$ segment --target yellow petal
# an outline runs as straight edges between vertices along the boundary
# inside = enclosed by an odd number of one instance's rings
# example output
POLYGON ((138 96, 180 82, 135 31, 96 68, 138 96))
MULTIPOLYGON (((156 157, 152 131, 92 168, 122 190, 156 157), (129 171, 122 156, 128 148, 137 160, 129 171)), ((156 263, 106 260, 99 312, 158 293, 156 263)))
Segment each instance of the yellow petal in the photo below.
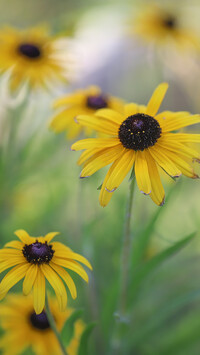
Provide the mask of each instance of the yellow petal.
POLYGON ((23 248, 23 243, 22 243, 19 241, 12 241, 7 243, 6 242, 5 247, 8 247, 17 249, 22 250, 23 248))
POLYGON ((95 148, 103 148, 115 146, 119 144, 120 142, 118 138, 87 138, 89 139, 85 139, 78 141, 72 145, 71 150, 79 150, 95 148))
POLYGON ((36 314, 40 314, 43 310, 45 305, 45 278, 42 272, 38 266, 36 265, 37 272, 37 276, 34 283, 33 290, 33 295, 34 309, 36 313, 36 314))
POLYGON ((31 264, 27 272, 26 273, 23 283, 23 293, 24 295, 28 295, 31 291, 36 278, 38 268, 37 267, 35 264, 31 264))
POLYGON ((92 156, 98 152, 99 152, 103 149, 96 148, 98 149, 90 149, 86 150, 83 152, 82 153, 77 162, 78 165, 81 165, 86 161, 92 156))
POLYGON ((18 264, 20 264, 24 262, 24 258, 23 256, 19 257, 14 257, 16 256, 12 257, 6 260, 0 262, 0 272, 2 272, 9 268, 14 266, 18 264))
POLYGON ((77 292, 75 284, 73 280, 67 271, 63 269, 63 268, 56 264, 51 261, 50 264, 50 265, 58 274, 65 282, 69 289, 72 297, 74 300, 77 296, 77 292))
POLYGON ((63 250, 64 251, 59 250, 55 250, 55 256, 59 258, 65 258, 74 260, 79 261, 85 265, 90 269, 92 270, 92 267, 88 260, 86 258, 79 254, 75 253, 71 251, 67 251, 63 250))
POLYGON ((22 279, 25 275, 29 267, 29 265, 28 263, 24 263, 16 266, 8 272, 4 278, 2 280, 0 284, 0 294, 3 293, 8 292, 10 288, 11 288, 22 279))
POLYGON ((51 241, 55 236, 60 234, 60 232, 51 232, 49 233, 44 236, 44 240, 48 242, 46 243, 50 243, 51 241))
POLYGON ((174 112, 174 116, 171 117, 167 119, 162 128, 163 133, 164 132, 167 132, 177 130, 181 128, 195 124, 200 122, 200 115, 185 115, 187 116, 178 115, 177 118, 174 112))
POLYGON ((138 113, 139 113, 139 105, 138 105, 134 103, 128 103, 130 104, 126 104, 124 107, 125 114, 125 118, 123 119, 130 117, 128 116, 134 115, 138 113))
POLYGON ((106 187, 105 187, 108 192, 113 192, 122 182, 126 176, 132 168, 135 160, 135 153, 133 150, 129 150, 125 149, 125 150, 121 155, 113 164, 112 172, 106 183, 106 187))
POLYGON ((171 152, 166 150, 166 157, 168 157, 177 167, 185 176, 192 178, 198 178, 198 177, 194 172, 193 168, 183 159, 182 158, 182 154, 180 153, 174 154, 176 153, 171 152))
POLYGON ((22 230, 17 230, 16 229, 15 234, 23 243, 28 244, 29 244, 33 243, 33 239, 35 238, 30 237, 28 233, 24 230, 20 229, 22 230))
POLYGON ((173 162, 166 156, 165 151, 165 150, 160 148, 160 146, 157 150, 155 147, 157 146, 152 146, 154 147, 148 148, 150 153, 152 157, 163 170, 167 172, 166 173, 173 177, 179 177, 181 174, 181 172, 173 162))
POLYGON ((156 88, 151 98, 148 103, 146 113, 149 115, 154 117, 159 109, 168 88, 168 84, 166 83, 162 83, 156 88))
POLYGON ((167 133, 166 138, 171 141, 171 140, 176 142, 187 143, 200 143, 200 134, 195 134, 179 133, 167 133))
POLYGON ((107 119, 105 119, 101 117, 97 117, 90 115, 80 115, 76 117, 76 121, 83 126, 89 127, 92 129, 98 131, 96 132, 100 132, 111 135, 117 135, 118 133, 119 125, 116 123, 107 119))
POLYGON ((120 144, 114 147, 103 149, 95 154, 90 158, 87 160, 81 173, 80 177, 86 177, 90 176, 96 172, 97 171, 111 163, 118 158, 118 157, 122 152, 124 149, 122 145, 123 144, 120 144))
MULTIPOLYGON (((191 159, 195 159, 199 160, 200 158, 200 153, 193 149, 187 146, 185 146, 179 142, 175 141, 171 141, 167 139, 167 134, 165 138, 166 139, 160 139, 158 143, 157 141, 157 147, 161 147, 167 150, 171 151, 175 153, 181 153, 183 156, 188 157, 191 159)), ((163 136, 162 138, 164 138, 163 136)))
POLYGON ((117 124, 117 125, 119 129, 119 126, 123 121, 125 119, 124 115, 123 115, 116 111, 111 109, 100 109, 95 112, 95 116, 106 119, 109 121, 114 122, 112 123, 117 124))
POLYGON ((63 283, 58 275, 50 266, 50 265, 49 265, 44 264, 40 265, 41 270, 46 278, 53 288, 56 294, 56 295, 60 296, 58 298, 60 310, 65 310, 67 302, 67 295, 66 290, 63 283))
POLYGON ((144 152, 137 151, 136 153, 135 166, 135 173, 138 187, 141 192, 147 195, 151 193, 151 182, 150 180, 148 167, 145 154, 144 153, 144 152))
POLYGON ((74 261, 69 261, 65 259, 61 258, 59 258, 55 256, 53 260, 55 264, 57 264, 71 270, 75 272, 80 276, 87 282, 88 282, 88 276, 83 267, 76 262, 74 261))
POLYGON ((165 198, 165 194, 164 190, 160 177, 157 166, 154 160, 151 156, 148 150, 146 148, 145 153, 148 166, 149 174, 151 182, 151 188, 152 192, 150 194, 151 199, 158 205, 161 206, 164 204, 165 198))

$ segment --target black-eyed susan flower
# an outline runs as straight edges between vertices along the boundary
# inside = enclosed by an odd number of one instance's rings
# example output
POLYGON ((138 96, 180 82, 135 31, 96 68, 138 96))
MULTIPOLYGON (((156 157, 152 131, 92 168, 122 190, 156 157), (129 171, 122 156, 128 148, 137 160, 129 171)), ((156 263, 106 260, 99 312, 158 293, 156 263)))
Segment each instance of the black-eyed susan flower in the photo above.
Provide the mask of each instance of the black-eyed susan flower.
POLYGON ((182 48, 185 47, 190 47, 199 48, 199 40, 198 35, 193 32, 195 31, 186 27, 184 19, 181 17, 180 10, 178 13, 176 10, 168 9, 164 7, 153 4, 150 4, 147 8, 143 9, 138 15, 132 25, 130 25, 129 32, 137 35, 141 38, 148 42, 153 42, 158 45, 170 43, 182 48))
POLYGON ((10 69, 12 74, 10 80, 11 89, 17 89, 25 82, 29 84, 31 88, 43 87, 47 88, 51 87, 60 81, 67 82, 69 67, 70 64, 69 57, 67 52, 69 44, 67 42, 61 46, 59 37, 50 37, 46 28, 38 27, 27 30, 21 30, 9 27, 5 27, 0 30, 0 42, 1 48, 0 67, 0 71, 4 72, 10 69))
POLYGON ((81 262, 89 268, 92 269, 90 263, 82 256, 74 252, 63 244, 59 242, 52 242, 52 239, 59 233, 55 232, 49 233, 47 235, 38 237, 31 237, 25 230, 17 230, 15 233, 20 240, 21 241, 12 241, 7 243, 4 248, 0 250, 0 273, 10 268, 12 269, 5 275, 0 284, 0 299, 4 298, 8 291, 18 282, 24 278, 23 285, 23 294, 28 295, 33 288, 34 309, 37 314, 41 313, 45 304, 45 294, 46 290, 45 279, 50 283, 54 290, 61 310, 65 309, 67 301, 67 296, 66 289, 61 279, 63 279, 70 291, 72 298, 76 299, 77 295, 76 287, 72 278, 64 268, 71 270, 78 274, 88 283, 88 276, 83 267, 77 262, 81 262))
MULTIPOLYGON (((18 294, 10 294, 6 300, 0 306, 0 323, 4 333, 0 340, 0 347, 3 355, 9 354, 16 355, 20 354, 28 348, 30 347, 33 352, 37 355, 61 355, 59 344, 51 328, 46 314, 45 309, 39 314, 36 314, 33 307, 33 300, 31 296, 25 297, 18 294)), ((81 320, 77 320, 74 325, 74 332, 70 341, 66 349, 69 355, 75 355, 78 353, 78 349, 81 336, 85 326, 81 320)), ((51 312, 54 318, 57 327, 60 332, 65 322, 72 313, 73 309, 68 308, 63 312, 60 311, 54 298, 50 298, 50 304, 51 312)))
MULTIPOLYGON (((72 139, 78 136, 84 128, 76 124, 75 119, 77 115, 81 114, 92 115, 99 109, 104 108, 109 108, 113 109, 117 111, 121 111, 123 107, 123 102, 122 100, 104 93, 102 91, 99 87, 95 86, 90 86, 88 88, 76 91, 76 92, 63 97, 56 100, 53 107, 57 108, 61 107, 63 109, 54 116, 50 124, 50 128, 54 130, 57 133, 65 131, 68 139, 72 139)), ((84 129, 86 136, 91 135, 91 130, 88 126, 84 129)))
POLYGON ((192 115, 187 112, 176 112, 166 111, 157 113, 168 87, 168 83, 162 83, 155 90, 150 100, 146 106, 133 103, 125 104, 123 114, 109 109, 104 109, 97 111, 92 120, 87 116, 81 116, 77 117, 77 122, 83 125, 107 134, 111 137, 101 138, 90 138, 78 141, 72 145, 72 150, 81 150, 85 149, 80 158, 78 164, 85 163, 81 174, 81 178, 90 176, 100 169, 112 163, 102 185, 100 195, 100 204, 105 207, 110 200, 114 192, 119 186, 130 171, 134 167, 137 183, 141 192, 150 196, 157 205, 163 205, 165 196, 158 169, 159 166, 169 175, 173 177, 178 177, 182 174, 191 178, 198 178, 193 170, 192 165, 193 160, 200 160, 200 154, 195 150, 187 145, 191 142, 196 142, 200 143, 200 134, 175 133, 176 130, 200 122, 200 115, 192 115))

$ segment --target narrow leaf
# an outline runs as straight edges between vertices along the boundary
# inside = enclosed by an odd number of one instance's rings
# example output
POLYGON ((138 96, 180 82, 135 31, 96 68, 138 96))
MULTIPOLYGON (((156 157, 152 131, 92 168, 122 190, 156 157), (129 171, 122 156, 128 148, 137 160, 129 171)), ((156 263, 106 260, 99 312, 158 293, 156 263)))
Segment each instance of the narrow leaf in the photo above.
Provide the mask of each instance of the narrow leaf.
POLYGON ((165 261, 174 254, 178 252, 184 247, 194 238, 195 234, 196 233, 192 233, 192 234, 177 242, 172 246, 171 246, 155 256, 151 259, 146 262, 142 267, 138 268, 137 272, 136 272, 131 284, 130 288, 132 291, 132 297, 131 295, 132 303, 138 291, 138 289, 142 281, 153 271, 157 268, 165 261))
POLYGON ((78 319, 82 316, 83 312, 83 310, 75 310, 66 321, 64 324, 64 325, 61 332, 61 337, 63 342, 65 346, 67 346, 72 338, 74 333, 74 325, 77 319, 78 319))
POLYGON ((88 344, 89 338, 91 334, 92 331, 96 325, 96 322, 91 322, 93 323, 88 324, 83 333, 81 337, 80 342, 78 353, 78 355, 88 355, 89 351, 88 350, 88 344))

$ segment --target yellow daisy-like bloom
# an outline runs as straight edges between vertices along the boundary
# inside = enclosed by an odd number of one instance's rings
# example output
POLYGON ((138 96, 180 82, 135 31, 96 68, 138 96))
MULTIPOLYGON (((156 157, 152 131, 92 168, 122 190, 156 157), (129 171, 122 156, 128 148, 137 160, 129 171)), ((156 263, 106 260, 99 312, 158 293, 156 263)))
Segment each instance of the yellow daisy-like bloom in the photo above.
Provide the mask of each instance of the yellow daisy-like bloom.
POLYGON ((136 34, 148 42, 153 42, 159 45, 169 43, 173 43, 182 48, 185 47, 194 47, 199 48, 199 40, 198 36, 193 33, 195 32, 185 27, 182 25, 180 16, 176 13, 162 7, 157 6, 153 4, 149 6, 139 14, 135 21, 134 27, 130 26, 131 27, 129 33, 136 34))
POLYGON ((1 48, 0 65, 0 71, 4 72, 11 68, 11 74, 10 85, 13 90, 18 89, 24 82, 28 82, 31 88, 36 88, 43 87, 48 88, 55 84, 55 82, 62 81, 66 81, 69 60, 66 56, 63 59, 64 49, 60 47, 58 38, 49 37, 47 30, 41 27, 35 28, 28 30, 21 30, 9 27, 5 27, 0 30, 0 44, 1 48))
MULTIPOLYGON (((72 139, 80 135, 84 128, 76 124, 75 120, 76 116, 81 114, 92 115, 99 109, 104 108, 110 108, 120 112, 123 108, 123 101, 117 98, 103 93, 99 87, 95 86, 90 86, 88 88, 76 91, 75 93, 60 98, 55 101, 54 106, 56 108, 62 107, 62 111, 57 114, 53 118, 50 125, 51 129, 58 133, 65 131, 67 132, 67 138, 72 139)), ((83 130, 86 135, 87 136, 92 134, 92 130, 87 127, 83 130)))
POLYGON ((87 149, 82 154, 78 162, 80 164, 85 163, 81 174, 81 178, 90 176, 98 170, 111 163, 113 163, 108 172, 102 185, 100 195, 100 204, 105 207, 110 200, 114 192, 119 186, 134 165, 135 174, 138 186, 141 192, 151 196, 152 200, 158 205, 163 205, 165 196, 158 169, 159 165, 169 176, 178 177, 182 174, 191 178, 198 178, 191 166, 192 160, 200 160, 200 154, 192 148, 188 147, 188 143, 192 142, 196 142, 200 143, 200 134, 173 133, 180 128, 200 122, 200 115, 192 115, 187 112, 175 112, 165 111, 157 114, 168 87, 168 83, 162 83, 155 90, 147 106, 132 103, 124 105, 124 112, 120 113, 113 110, 104 109, 97 111, 92 121, 88 116, 77 117, 77 120, 80 124, 85 125, 111 136, 108 138, 91 138, 78 141, 72 145, 72 150, 78 150, 87 149))
POLYGON ((88 276, 84 269, 77 261, 81 262, 89 268, 92 269, 90 263, 82 256, 74 252, 69 248, 59 242, 51 242, 57 232, 48 233, 47 235, 38 237, 31 237, 25 230, 17 230, 15 233, 21 241, 12 241, 7 243, 4 248, 0 250, 0 272, 2 272, 9 268, 12 268, 1 281, 0 286, 0 299, 4 298, 8 291, 12 287, 23 278, 23 292, 26 296, 30 293, 33 287, 34 310, 38 314, 43 311, 45 303, 45 278, 50 283, 54 290, 61 310, 65 309, 67 302, 67 296, 66 289, 61 279, 63 279, 69 289, 73 299, 77 298, 77 292, 76 287, 72 278, 64 268, 66 268, 73 271, 79 275, 88 283, 88 276))
MULTIPOLYGON (((30 347, 36 355, 60 355, 62 354, 57 340, 51 328, 46 314, 44 309, 40 314, 36 314, 33 308, 33 301, 32 297, 25 297, 21 295, 12 294, 8 296, 5 302, 0 305, 0 321, 4 334, 0 340, 0 347, 3 355, 16 355, 20 354, 28 348, 30 347)), ((81 335, 85 327, 84 323, 80 320, 77 320, 74 325, 74 334, 69 344, 66 349, 69 355, 77 355, 81 335)), ((52 298, 49 303, 58 330, 61 331, 62 328, 65 322, 73 312, 73 309, 67 309, 63 312, 60 312, 57 305, 57 302, 52 298)))

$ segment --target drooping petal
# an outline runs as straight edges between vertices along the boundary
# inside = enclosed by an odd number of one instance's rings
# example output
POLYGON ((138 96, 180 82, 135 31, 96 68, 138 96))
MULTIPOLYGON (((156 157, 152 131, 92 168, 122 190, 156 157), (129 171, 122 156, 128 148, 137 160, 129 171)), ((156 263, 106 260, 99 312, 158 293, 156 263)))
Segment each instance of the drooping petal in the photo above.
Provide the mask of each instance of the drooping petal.
POLYGON ((182 158, 182 154, 179 152, 176 153, 166 150, 165 155, 166 153, 166 157, 168 157, 177 167, 185 176, 192 178, 198 178, 198 177, 194 172, 193 168, 189 165, 187 161, 182 158))
POLYGON ((95 173, 95 172, 108 165, 118 158, 118 157, 122 152, 124 149, 122 145, 123 144, 120 144, 114 147, 103 149, 97 153, 87 160, 81 173, 80 177, 86 177, 90 176, 95 173))
POLYGON ((43 310, 45 305, 45 278, 42 272, 38 266, 36 264, 37 271, 37 275, 34 283, 33 290, 33 297, 34 307, 36 314, 40 314, 43 310))
POLYGON ((0 262, 0 272, 2 272, 9 268, 14 266, 18 264, 20 264, 24 262, 24 260, 23 256, 19 257, 14 257, 16 256, 12 257, 8 259, 4 260, 0 262))
POLYGON ((65 282, 69 289, 72 297, 74 300, 77 296, 77 292, 75 284, 73 280, 67 271, 58 265, 54 263, 51 260, 50 265, 58 274, 65 282))
POLYGON ((167 172, 166 173, 173 177, 179 177, 181 174, 181 172, 174 163, 174 162, 167 157, 164 150, 160 149, 160 147, 157 149, 155 148, 156 146, 149 148, 148 149, 152 157, 163 170, 167 172))
POLYGON ((29 267, 29 265, 28 263, 24 263, 18 265, 13 268, 5 275, 0 284, 0 294, 5 293, 3 292, 8 292, 10 288, 11 288, 22 279, 25 275, 29 267))
POLYGON ((44 264, 40 265, 41 269, 41 270, 48 281, 51 285, 55 292, 58 296, 59 306, 61 310, 65 310, 67 302, 67 295, 66 290, 62 281, 58 275, 49 265, 44 264))
MULTIPOLYGON (((166 150, 171 151, 175 153, 181 153, 183 156, 188 157, 191 159, 193 159, 200 160, 200 153, 193 149, 180 143, 181 142, 172 141, 168 140, 166 134, 165 139, 160 139, 158 143, 157 141, 157 147, 159 147, 159 146, 165 149, 166 150)), ((163 136, 162 138, 164 138, 163 136)))
POLYGON ((150 196, 153 201, 158 205, 161 206, 164 204, 165 198, 165 194, 164 190, 160 177, 157 166, 154 160, 148 150, 146 148, 145 153, 148 166, 149 174, 151 182, 151 191, 150 196))
POLYGON ((23 293, 24 295, 28 295, 31 291, 36 278, 38 269, 36 265, 35 264, 31 264, 27 272, 26 273, 23 283, 23 293))
POLYGON ((168 84, 166 83, 162 83, 157 87, 153 93, 153 94, 148 103, 146 111, 147 114, 154 117, 158 111, 163 100, 165 95, 168 88, 168 84))
POLYGON ((55 256, 54 259, 54 263, 58 265, 62 266, 75 272, 80 276, 87 282, 88 282, 88 276, 84 269, 81 265, 74 261, 68 260, 61 258, 59 258, 55 256))
POLYGON ((151 193, 151 182, 147 163, 145 153, 140 151, 137 151, 136 153, 135 166, 135 171, 136 179, 138 186, 139 190, 143 193, 147 195, 151 193))
POLYGON ((97 148, 103 148, 110 147, 118 145, 120 141, 119 140, 118 138, 87 138, 89 139, 84 139, 76 142, 72 145, 71 150, 79 150, 97 148))
POLYGON ((135 160, 135 152, 132 150, 125 150, 121 155, 113 164, 113 169, 111 174, 107 181, 106 185, 105 189, 109 192, 111 192, 115 190, 122 182, 126 176, 132 168, 135 160))
MULTIPOLYGON (((78 261, 85 265, 91 270, 92 270, 92 267, 90 263, 86 258, 79 254, 75 253, 71 251, 63 250, 64 251, 59 250, 55 250, 55 257, 56 255, 59 259, 60 258, 70 259, 78 261)), ((72 260, 68 260, 70 261, 72 260)))

